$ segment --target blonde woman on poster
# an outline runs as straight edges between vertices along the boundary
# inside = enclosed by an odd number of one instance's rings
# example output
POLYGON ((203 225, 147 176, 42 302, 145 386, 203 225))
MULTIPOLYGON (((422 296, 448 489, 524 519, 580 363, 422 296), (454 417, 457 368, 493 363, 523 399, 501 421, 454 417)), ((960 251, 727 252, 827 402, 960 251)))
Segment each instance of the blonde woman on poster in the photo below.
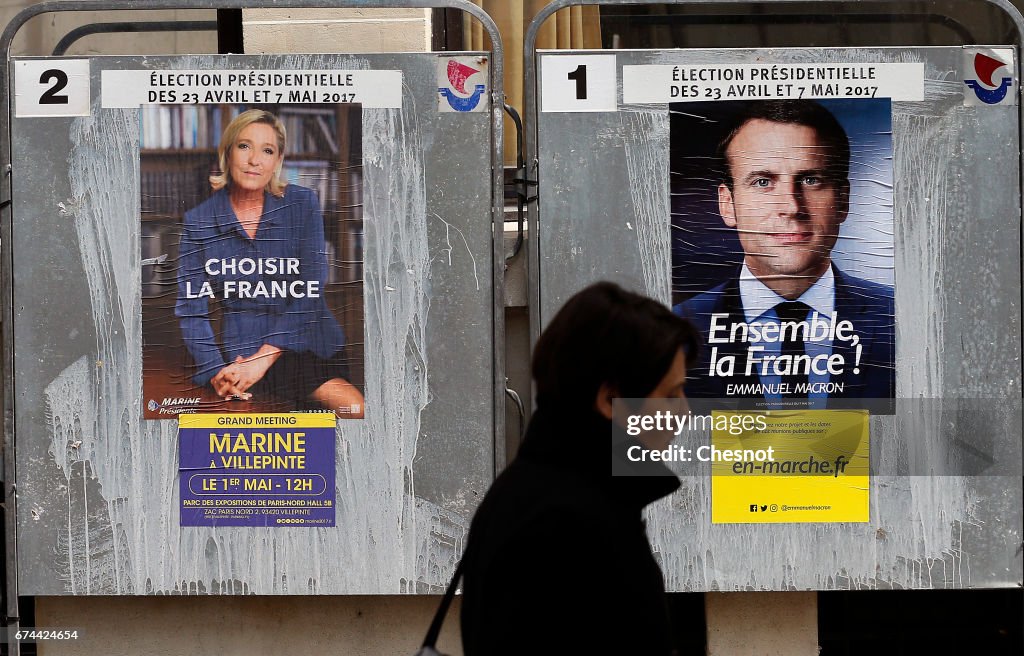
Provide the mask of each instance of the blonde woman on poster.
POLYGON ((284 126, 275 114, 254 108, 238 115, 224 130, 218 148, 220 173, 209 178, 214 193, 204 202, 186 213, 180 248, 176 313, 184 341, 196 364, 192 382, 212 388, 221 399, 269 398, 289 402, 296 408, 327 408, 346 418, 360 418, 363 413, 363 395, 348 380, 344 333, 323 298, 327 272, 323 220, 316 193, 304 187, 288 184, 280 179, 287 139, 284 126), (223 309, 219 340, 210 321, 210 300, 217 300, 223 309))

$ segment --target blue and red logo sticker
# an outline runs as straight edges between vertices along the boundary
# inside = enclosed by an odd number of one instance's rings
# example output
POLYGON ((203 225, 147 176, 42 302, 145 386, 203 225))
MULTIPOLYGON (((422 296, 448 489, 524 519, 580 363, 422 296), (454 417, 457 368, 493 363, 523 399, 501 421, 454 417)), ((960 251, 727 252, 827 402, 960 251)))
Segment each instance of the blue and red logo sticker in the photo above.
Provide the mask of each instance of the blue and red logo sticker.
POLYGON ((488 105, 485 101, 487 86, 487 59, 483 57, 455 57, 439 59, 438 72, 439 112, 472 112, 481 111, 488 105))
POLYGON ((1016 92, 1014 88, 1014 68, 1013 49, 970 49, 965 51, 964 68, 966 74, 964 104, 972 106, 991 105, 1016 105, 1016 92))

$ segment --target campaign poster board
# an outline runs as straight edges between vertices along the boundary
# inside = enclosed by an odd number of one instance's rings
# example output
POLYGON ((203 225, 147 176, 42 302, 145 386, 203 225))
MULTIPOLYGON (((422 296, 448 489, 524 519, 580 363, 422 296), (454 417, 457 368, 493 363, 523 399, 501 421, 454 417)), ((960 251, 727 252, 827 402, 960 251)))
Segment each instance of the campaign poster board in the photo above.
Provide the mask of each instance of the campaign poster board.
MULTIPOLYGON (((17 441, 19 580, 25 594, 395 594, 437 591, 449 581, 476 505, 493 476, 498 412, 495 303, 494 183, 495 127, 489 52, 447 53, 19 58, 12 62, 12 199, 9 249, 15 304, 10 329, 17 441), (201 398, 199 404, 162 401, 193 397, 192 355, 180 333, 178 264, 187 215, 216 193, 208 181, 218 160, 210 116, 227 126, 232 114, 262 107, 284 119, 287 136, 314 135, 285 145, 283 166, 291 186, 310 189, 300 218, 322 214, 323 246, 310 248, 325 264, 326 306, 343 331, 350 382, 365 398, 362 419, 313 404, 273 404, 255 393, 248 399, 201 398), (229 426, 233 441, 182 442, 178 423, 205 413, 242 419, 284 414, 333 422, 327 453, 287 440, 260 442, 254 426, 229 426), (326 520, 330 500, 334 524, 287 524, 239 513, 240 504, 218 518, 182 521, 183 500, 202 500, 275 501, 277 474, 298 478, 325 503, 306 519, 326 520), (197 145, 202 113, 207 113, 205 146, 197 145), (151 417, 150 401, 171 411, 151 417), (182 390, 150 390, 153 380, 182 390), (244 468, 283 464, 278 472, 244 468)), ((225 348, 219 318, 210 311, 211 348, 225 348)), ((304 257, 295 256, 298 281, 310 281, 304 257)), ((268 292, 279 273, 264 267, 268 292)), ((215 297, 225 281, 210 282, 215 297)))
MULTIPOLYGON (((871 283, 860 287, 891 298, 892 311, 864 313, 892 339, 892 355, 875 360, 881 373, 891 358, 892 394, 854 394, 849 398, 765 398, 763 389, 744 389, 745 394, 689 399, 693 417, 747 408, 751 413, 867 413, 867 494, 848 484, 852 513, 826 515, 812 493, 790 502, 769 493, 761 472, 716 476, 707 453, 714 442, 711 429, 675 429, 666 460, 683 485, 679 492, 648 510, 647 521, 670 591, 1016 586, 1021 568, 1004 557, 1016 547, 1021 524, 1020 312, 1019 257, 1019 175, 1019 119, 1013 91, 1018 59, 1005 47, 811 49, 801 48, 584 51, 539 51, 536 56, 538 201, 535 218, 536 305, 541 330, 570 296, 594 281, 611 280, 674 308, 736 277, 744 253, 735 228, 724 223, 718 197, 721 164, 715 152, 729 114, 760 102, 810 101, 829 110, 848 135, 852 151, 849 208, 830 253, 830 269, 871 283), (715 523, 730 495, 722 486, 740 483, 729 523, 715 523), (789 503, 806 509, 781 512, 789 503)), ((776 435, 770 441, 752 434, 730 441, 740 450, 793 447, 785 462, 809 462, 814 452, 776 435)), ((837 446, 848 432, 826 429, 820 448, 837 446)), ((749 343, 735 356, 740 373, 749 343)), ((805 237, 797 229, 789 239, 798 243, 805 237)))

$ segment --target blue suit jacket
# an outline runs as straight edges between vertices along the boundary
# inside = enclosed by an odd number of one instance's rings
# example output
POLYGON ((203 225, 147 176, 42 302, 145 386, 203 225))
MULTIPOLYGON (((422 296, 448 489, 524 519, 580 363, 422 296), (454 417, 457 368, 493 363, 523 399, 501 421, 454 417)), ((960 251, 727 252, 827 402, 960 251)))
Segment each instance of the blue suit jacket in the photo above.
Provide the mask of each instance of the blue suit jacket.
MULTIPOLYGON (((859 336, 862 349, 859 374, 854 374, 855 350, 847 341, 833 341, 832 352, 844 355, 846 364, 842 374, 831 378, 832 383, 843 383, 843 390, 829 395, 829 399, 892 399, 895 395, 894 359, 895 349, 894 293, 893 288, 845 274, 832 265, 835 276, 835 310, 838 320, 850 320, 859 336)), ((731 377, 709 377, 710 349, 707 340, 713 314, 728 313, 728 323, 745 321, 739 290, 738 277, 734 277, 673 307, 675 313, 691 321, 700 331, 704 341, 698 362, 689 372, 685 393, 692 398, 742 398, 735 395, 726 397, 726 384, 755 384, 760 382, 758 375, 745 376, 744 370, 748 343, 719 344, 719 355, 736 354, 737 372, 731 377)))
POLYGON ((325 360, 343 349, 346 337, 324 300, 328 268, 325 246, 323 220, 318 199, 311 189, 288 184, 282 198, 265 193, 263 212, 255 238, 249 238, 242 228, 231 206, 227 188, 217 191, 210 198, 186 213, 179 251, 178 292, 175 314, 179 319, 182 336, 195 362, 194 383, 204 385, 224 366, 239 356, 249 357, 265 343, 293 352, 310 352, 325 360), (317 281, 319 288, 318 296, 262 298, 245 298, 235 295, 225 299, 224 284, 228 280, 267 284, 317 281), (293 257, 299 261, 299 272, 280 271, 271 275, 231 273, 213 276, 207 274, 206 263, 210 260, 229 261, 243 258, 268 260, 293 257), (209 319, 208 298, 197 295, 207 282, 225 310, 221 340, 214 335, 209 319))

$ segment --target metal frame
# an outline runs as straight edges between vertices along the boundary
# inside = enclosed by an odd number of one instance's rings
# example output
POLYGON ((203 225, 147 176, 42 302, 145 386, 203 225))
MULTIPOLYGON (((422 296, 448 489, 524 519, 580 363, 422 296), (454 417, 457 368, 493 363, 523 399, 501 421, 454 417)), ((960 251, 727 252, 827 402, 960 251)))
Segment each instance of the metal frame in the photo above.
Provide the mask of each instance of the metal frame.
MULTIPOLYGON (((671 25, 676 24, 690 26, 758 25, 763 22, 768 22, 772 25, 796 25, 812 23, 816 25, 836 23, 838 18, 831 15, 817 14, 807 15, 795 14, 724 14, 702 15, 673 14, 657 15, 635 15, 628 18, 629 22, 659 25, 671 25)), ((960 22, 950 17, 938 14, 898 15, 859 12, 841 15, 841 21, 852 24, 862 24, 887 20, 893 23, 911 24, 924 22, 947 28, 966 43, 975 40, 969 29, 960 22)))
POLYGON ((93 23, 75 28, 65 35, 54 48, 51 56, 58 57, 65 56, 66 52, 70 46, 80 39, 90 35, 105 33, 175 32, 194 31, 217 31, 219 24, 215 21, 187 21, 155 22, 140 21, 132 22, 93 23))
MULTIPOLYGON (((4 103, 0 116, 0 133, 4 138, 0 153, 0 168, 3 172, 3 180, 0 184, 0 239, 4 245, 0 267, 0 320, 2 324, 2 422, 6 542, 7 606, 3 611, 10 627, 18 628, 17 510, 16 485, 13 369, 14 365, 13 304, 13 259, 10 246, 12 231, 12 155, 10 138, 12 103, 10 71, 12 42, 19 31, 31 18, 48 13, 79 12, 210 9, 279 8, 431 8, 458 9, 472 16, 484 26, 491 40, 490 77, 491 126, 492 262, 493 305, 492 314, 494 346, 493 350, 494 470, 499 472, 505 463, 504 293, 503 210, 503 108, 504 104, 503 71, 504 55, 498 27, 488 14, 468 0, 284 0, 78 0, 62 1, 53 0, 28 7, 15 16, 0 35, 0 51, 3 57, 4 72, 0 77, 0 102, 4 103)), ((20 651, 18 642, 11 641, 11 655, 16 656, 20 651)))
MULTIPOLYGON (((676 0, 666 0, 656 4, 648 0, 554 0, 540 11, 530 24, 525 35, 524 48, 524 118, 527 124, 525 147, 527 177, 538 180, 538 136, 537 129, 538 113, 537 38, 542 24, 557 11, 574 6, 596 5, 600 6, 665 4, 734 6, 755 5, 825 4, 836 0, 676 0)), ((528 298, 531 351, 541 332, 540 309, 540 294, 541 286, 538 203, 532 202, 527 205, 528 230, 530 237, 528 241, 528 298)), ((1017 63, 1017 79, 1020 80, 1021 52, 1024 48, 1024 16, 1007 0, 979 0, 1000 8, 1012 21, 1016 27, 1017 63)), ((1018 83, 1018 129, 1024 136, 1024 97, 1018 83)), ((864 6, 883 3, 888 0, 848 0, 848 4, 864 6)), ((1020 193, 1024 195, 1024 147, 1020 152, 1021 166, 1020 193)), ((932 20, 942 15, 934 14, 922 14, 932 20)))

